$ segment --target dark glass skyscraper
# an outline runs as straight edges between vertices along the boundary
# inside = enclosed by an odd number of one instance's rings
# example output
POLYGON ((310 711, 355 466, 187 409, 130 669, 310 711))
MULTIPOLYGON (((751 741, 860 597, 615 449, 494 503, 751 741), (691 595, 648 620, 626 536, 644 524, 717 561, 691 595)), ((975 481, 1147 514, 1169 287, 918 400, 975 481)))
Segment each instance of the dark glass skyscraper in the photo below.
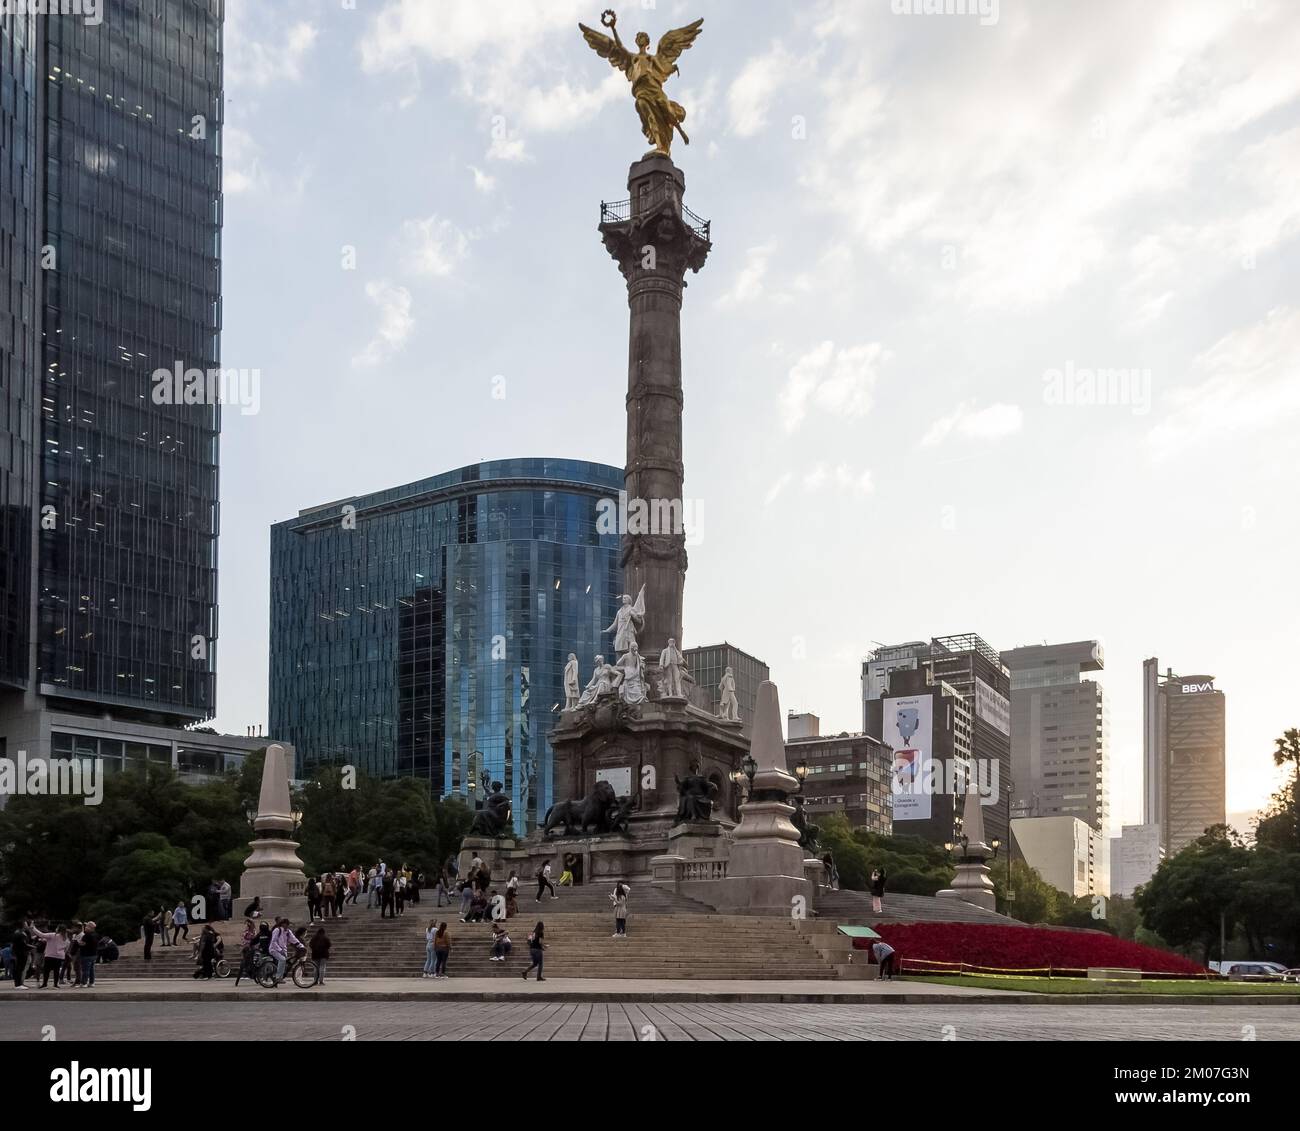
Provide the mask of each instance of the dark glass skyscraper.
POLYGON ((39 340, 40 206, 40 69, 35 16, 0 15, 0 684, 26 688, 31 678, 32 567, 37 447, 39 439, 37 384, 39 340))
POLYGON ((598 532, 597 504, 617 497, 624 481, 622 468, 570 460, 520 459, 485 462, 393 489, 315 507, 271 528, 270 731, 295 745, 304 774, 320 764, 351 764, 380 776, 413 776, 427 781, 434 794, 470 797, 483 772, 506 785, 520 832, 553 802, 551 753, 546 736, 564 702, 563 669, 569 652, 577 654, 585 682, 594 656, 610 644, 601 630, 611 623, 621 592, 618 534, 598 532))
POLYGON ((219 142, 222 107, 222 0, 120 0, 102 6, 100 23, 75 15, 3 15, 3 233, 7 327, 0 330, 0 363, 5 366, 0 435, 6 514, 0 529, 8 561, 0 587, 3 626, 35 615, 35 657, 14 659, 26 642, 3 646, 6 680, 68 707, 131 713, 160 722, 181 723, 210 717, 215 705, 218 406, 155 404, 153 373, 159 369, 216 369, 219 364, 221 195, 219 142), (36 539, 36 569, 23 572, 23 537, 36 539), (24 323, 13 316, 36 301, 37 315, 24 323), (36 210, 37 241, 30 234, 27 209, 36 210), (26 453, 39 435, 34 462, 26 453))

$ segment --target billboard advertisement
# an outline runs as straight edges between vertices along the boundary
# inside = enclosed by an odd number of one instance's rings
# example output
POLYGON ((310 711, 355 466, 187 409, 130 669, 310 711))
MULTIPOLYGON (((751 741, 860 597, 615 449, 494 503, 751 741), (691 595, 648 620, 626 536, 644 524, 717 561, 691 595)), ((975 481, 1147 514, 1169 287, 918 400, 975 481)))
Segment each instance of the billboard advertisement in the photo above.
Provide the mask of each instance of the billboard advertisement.
POLYGON ((888 698, 883 700, 882 727, 882 740, 893 752, 891 789, 893 794, 893 822, 931 818, 931 784, 934 776, 931 764, 933 757, 932 696, 921 696, 888 698))
POLYGON ((975 678, 975 709, 978 716, 1005 735, 1010 737, 1011 729, 1009 700, 981 679, 975 678))

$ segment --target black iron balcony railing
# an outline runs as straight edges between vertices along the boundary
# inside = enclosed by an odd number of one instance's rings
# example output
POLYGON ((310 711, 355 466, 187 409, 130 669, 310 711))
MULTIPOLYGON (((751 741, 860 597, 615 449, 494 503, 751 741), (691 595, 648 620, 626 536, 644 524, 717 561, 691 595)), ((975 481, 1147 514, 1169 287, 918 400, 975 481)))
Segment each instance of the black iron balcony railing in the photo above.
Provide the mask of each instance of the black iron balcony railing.
MULTIPOLYGON (((617 224, 629 222, 639 214, 657 207, 665 199, 662 193, 651 193, 634 201, 630 199, 614 202, 601 202, 601 224, 617 224)), ((692 232, 705 241, 710 241, 711 222, 698 216, 675 196, 669 198, 674 208, 692 232)))

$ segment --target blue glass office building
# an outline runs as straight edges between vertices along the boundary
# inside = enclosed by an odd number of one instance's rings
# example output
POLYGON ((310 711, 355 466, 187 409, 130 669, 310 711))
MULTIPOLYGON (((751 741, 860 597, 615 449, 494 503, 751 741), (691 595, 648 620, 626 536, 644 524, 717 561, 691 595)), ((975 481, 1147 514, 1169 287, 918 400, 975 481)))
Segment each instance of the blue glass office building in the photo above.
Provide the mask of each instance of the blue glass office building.
POLYGON ((584 681, 591 671, 591 657, 611 643, 600 631, 612 621, 621 591, 618 536, 597 532, 598 501, 616 498, 623 485, 623 468, 572 460, 519 459, 485 462, 397 488, 314 507, 271 527, 270 731, 295 745, 303 774, 322 764, 353 764, 374 775, 420 777, 437 796, 472 797, 482 771, 506 784, 520 833, 553 803, 551 752, 545 738, 563 704, 563 667, 570 651, 579 656, 584 681))

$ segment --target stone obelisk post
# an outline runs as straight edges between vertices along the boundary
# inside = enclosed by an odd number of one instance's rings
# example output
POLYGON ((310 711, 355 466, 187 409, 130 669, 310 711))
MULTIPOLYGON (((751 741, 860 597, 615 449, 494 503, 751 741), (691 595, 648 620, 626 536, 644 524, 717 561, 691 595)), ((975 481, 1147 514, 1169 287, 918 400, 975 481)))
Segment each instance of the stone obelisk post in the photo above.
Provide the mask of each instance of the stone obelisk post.
POLYGON ((274 742, 266 748, 257 814, 253 824, 256 837, 250 844, 251 852, 240 881, 240 901, 246 903, 256 897, 260 898, 263 915, 269 918, 300 913, 305 895, 306 880, 302 863, 297 854, 298 843, 293 840, 294 822, 284 747, 274 742))
POLYGON ((631 165, 628 181, 630 200, 622 205, 602 206, 601 237, 626 280, 630 313, 625 484, 632 521, 622 535, 621 562, 624 572, 624 591, 634 599, 645 585, 645 623, 638 635, 641 654, 653 665, 670 637, 682 644, 681 626, 684 577, 687 566, 683 512, 681 312, 686 270, 700 271, 710 250, 709 227, 684 208, 685 177, 668 156, 653 154, 631 165), (649 516, 649 528, 643 529, 634 522, 638 512, 649 516))
POLYGON ((985 840, 982 799, 972 778, 963 813, 963 831, 966 843, 954 847, 954 852, 960 851, 959 861, 956 865, 956 874, 951 888, 938 891, 936 897, 955 899, 976 905, 990 911, 996 911, 996 901, 994 887, 987 861, 993 853, 985 840))

